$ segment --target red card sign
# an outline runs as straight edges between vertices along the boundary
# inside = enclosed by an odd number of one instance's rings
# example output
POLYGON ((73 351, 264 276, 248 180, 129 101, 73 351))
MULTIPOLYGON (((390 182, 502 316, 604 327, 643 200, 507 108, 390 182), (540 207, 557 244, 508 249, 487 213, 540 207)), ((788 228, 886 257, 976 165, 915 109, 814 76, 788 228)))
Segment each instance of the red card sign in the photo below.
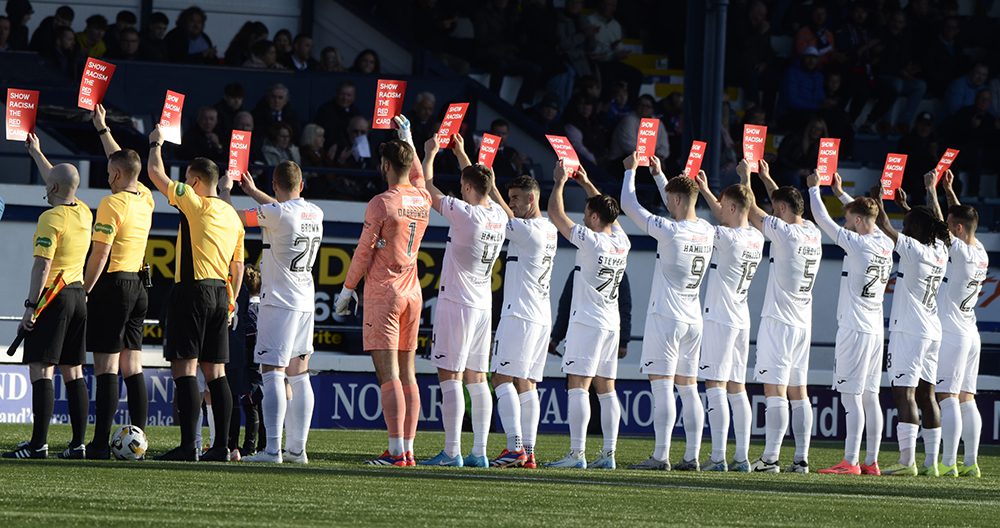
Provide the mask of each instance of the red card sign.
POLYGON ((692 179, 695 179, 702 166, 707 143, 702 141, 693 141, 685 167, 684 171, 687 176, 692 179))
POLYGON ((39 98, 39 91, 8 88, 7 97, 6 124, 6 140, 25 141, 28 134, 34 132, 39 98))
POLYGON ((405 81, 389 80, 383 80, 379 79, 377 83, 376 97, 372 127, 374 129, 390 129, 394 117, 402 113, 402 105, 407 83, 405 81))
POLYGON ((900 187, 902 181, 906 163, 907 155, 890 153, 887 156, 883 172, 881 178, 882 200, 893 200, 896 194, 896 190, 900 187))
POLYGON ((960 151, 956 149, 947 149, 934 169, 935 177, 935 186, 939 182, 944 173, 948 170, 957 157, 960 151))
POLYGON ((565 168, 571 177, 575 174, 576 170, 580 165, 579 157, 568 139, 564 136, 546 135, 546 137, 556 154, 559 160, 563 160, 565 168))
POLYGON ((840 139, 834 138, 821 138, 820 142, 816 170, 819 177, 819 181, 820 185, 830 185, 838 168, 838 163, 840 139))
POLYGON ((92 111, 97 104, 101 104, 115 69, 115 65, 93 58, 88 58, 82 77, 78 97, 78 107, 92 111))
POLYGON ((449 148, 451 145, 451 136, 458 133, 468 107, 468 103, 454 103, 449 106, 445 116, 436 135, 437 142, 440 148, 449 148))
POLYGON ((159 124, 163 139, 168 142, 176 144, 181 144, 181 123, 182 111, 185 95, 169 90, 167 90, 159 124))
POLYGON ((636 147, 638 155, 638 166, 649 166, 650 162, 649 159, 655 152, 657 138, 660 122, 658 118, 642 118, 639 125, 636 147))
POLYGON ((485 133, 482 139, 478 156, 478 163, 482 164, 488 167, 492 168, 494 160, 501 142, 501 137, 487 133, 485 133))
POLYGON ((227 175, 234 181, 241 181, 243 173, 247 171, 249 163, 249 155, 251 140, 251 131, 232 130, 227 175))
POLYGON ((749 163, 751 172, 759 172, 759 160, 763 158, 767 132, 767 127, 747 124, 744 125, 743 148, 744 159, 749 163))

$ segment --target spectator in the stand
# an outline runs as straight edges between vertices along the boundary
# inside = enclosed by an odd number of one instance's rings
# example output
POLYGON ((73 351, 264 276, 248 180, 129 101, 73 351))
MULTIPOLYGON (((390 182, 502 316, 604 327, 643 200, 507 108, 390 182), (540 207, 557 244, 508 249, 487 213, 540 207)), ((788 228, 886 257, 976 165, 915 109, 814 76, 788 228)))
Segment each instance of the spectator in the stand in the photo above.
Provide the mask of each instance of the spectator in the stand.
POLYGON ((830 62, 839 63, 843 57, 836 50, 834 33, 829 29, 827 8, 822 3, 815 3, 810 12, 809 22, 798 30, 795 37, 795 51, 797 56, 802 57, 811 49, 816 50, 819 65, 824 66, 830 62))
POLYGON ((140 46, 140 55, 143 60, 161 62, 168 60, 168 55, 165 38, 169 25, 169 19, 163 12, 155 12, 151 14, 143 34, 140 46))
POLYGON ((974 105, 978 94, 984 90, 988 89, 989 70, 986 64, 982 63, 976 63, 967 74, 960 77, 951 82, 948 87, 945 100, 947 114, 951 115, 963 108, 974 105))
POLYGON ((30 19, 34 11, 29 0, 8 0, 6 6, 6 12, 11 24, 11 31, 9 39, 11 49, 19 51, 28 49, 28 36, 27 23, 30 19))
POLYGON ((315 121, 327 131, 326 138, 328 148, 335 143, 344 144, 347 140, 345 133, 349 120, 360 114, 355 106, 356 94, 355 85, 349 81, 344 81, 338 86, 336 96, 319 107, 315 121))
POLYGON ((470 67, 467 61, 458 56, 464 51, 452 35, 458 24, 458 9, 449 2, 440 2, 436 0, 416 0, 412 17, 406 24, 412 28, 414 41, 418 42, 438 59, 444 63, 457 73, 464 75, 468 73, 470 67))
MULTIPOLYGON (((948 130, 947 138, 950 146, 959 149, 961 153, 956 160, 954 170, 967 172, 969 187, 965 194, 974 196, 980 194, 979 179, 984 173, 998 170, 998 150, 996 146, 1000 143, 1000 118, 992 112, 992 93, 984 89, 977 94, 974 104, 961 109, 952 116, 947 124, 948 130)), ((995 189, 990 193, 995 195, 995 189)))
POLYGON ((293 41, 293 49, 287 60, 284 64, 287 68, 296 71, 315 71, 318 66, 317 61, 312 57, 313 41, 312 36, 305 34, 298 34, 293 41))
POLYGON ((53 50, 53 43, 55 40, 55 30, 59 27, 71 27, 75 16, 74 10, 69 5, 63 5, 56 9, 55 15, 44 18, 31 36, 29 47, 30 50, 38 52, 43 55, 49 53, 53 50))
MULTIPOLYGON (((232 129, 246 131, 253 133, 255 129, 254 120, 252 114, 247 111, 241 111, 234 116, 232 124, 232 129)), ((262 139, 259 134, 251 134, 251 141, 249 159, 250 163, 263 163, 264 161, 262 150, 263 137, 262 139)))
POLYGON ((786 72, 783 84, 781 101, 786 120, 793 126, 802 122, 808 113, 817 111, 825 98, 825 82, 823 74, 819 69, 819 54, 817 48, 809 47, 802 51, 799 57, 789 68, 786 72))
POLYGON ((597 27, 587 25, 582 13, 583 0, 567 0, 564 9, 557 14, 555 31, 557 39, 557 49, 559 56, 570 69, 571 73, 566 80, 565 86, 557 87, 561 103, 567 102, 573 91, 573 78, 593 75, 593 70, 588 54, 588 42, 597 32, 597 27))
POLYGON ((350 70, 353 73, 372 75, 381 73, 381 68, 379 56, 373 49, 365 49, 357 55, 350 70))
POLYGON ((513 147, 508 142, 510 138, 509 134, 510 126, 506 120, 500 119, 496 119, 491 124, 489 132, 501 138, 501 141, 493 163, 493 171, 498 181, 507 181, 525 173, 525 161, 522 155, 513 147))
POLYGON ((682 93, 678 91, 671 93, 660 102, 661 121, 667 133, 670 158, 661 159, 661 163, 665 170, 670 169, 676 171, 683 161, 678 158, 687 151, 682 145, 684 130, 684 98, 682 93))
POLYGON ((917 118, 914 125, 908 133, 903 136, 893 152, 907 155, 907 161, 901 186, 907 194, 911 205, 920 205, 925 203, 925 190, 922 176, 928 169, 936 164, 939 158, 938 151, 938 140, 934 132, 933 117, 929 112, 922 112, 917 118))
POLYGON ((825 99, 820 105, 818 115, 826 122, 828 130, 832 137, 841 139, 839 155, 843 159, 850 158, 853 152, 855 132, 853 126, 853 120, 846 110, 847 104, 850 97, 843 84, 843 76, 837 72, 831 72, 826 75, 825 86, 825 99))
POLYGON ((415 145, 423 145, 431 136, 435 135, 440 123, 440 119, 435 119, 436 97, 432 92, 422 92, 417 94, 415 103, 410 112, 407 114, 411 124, 411 131, 415 145))
POLYGON ((95 14, 87 18, 85 30, 76 34, 77 42, 81 52, 90 57, 101 58, 107 53, 107 46, 104 41, 104 37, 108 28, 108 24, 107 20, 104 16, 95 14))
POLYGON ((849 20, 836 35, 837 48, 845 55, 842 89, 848 105, 843 107, 848 111, 852 121, 856 120, 871 97, 870 95, 874 81, 873 59, 880 44, 880 40, 872 35, 868 25, 869 7, 862 3, 855 3, 851 9, 849 20))
POLYGON ((966 71, 969 65, 966 57, 963 53, 958 37, 960 32, 960 26, 958 17, 949 17, 943 22, 939 31, 930 41, 924 54, 924 64, 923 71, 928 84, 928 94, 933 97, 942 97, 949 84, 957 77, 966 71))
POLYGON ((168 58, 171 62, 184 63, 216 64, 218 53, 210 38, 204 31, 207 16, 203 10, 195 5, 184 10, 178 15, 176 27, 166 34, 165 38, 168 54, 168 58))
POLYGON ((603 157, 607 142, 607 132, 600 123, 596 111, 596 101, 589 96, 580 94, 574 97, 570 102, 565 115, 565 128, 566 136, 582 160, 595 164, 603 157))
POLYGON ((516 105, 525 101, 527 94, 533 95, 542 82, 545 71, 542 64, 534 59, 535 52, 526 49, 527 37, 520 11, 508 0, 485 0, 479 3, 479 8, 473 13, 472 20, 474 31, 473 62, 492 73, 490 80, 490 88, 495 91, 500 91, 505 76, 519 76, 523 78, 523 83, 517 95, 516 105), (527 54, 527 59, 522 54, 523 49, 527 54))
POLYGON ((73 79, 79 78, 82 73, 82 57, 77 49, 76 40, 76 36, 72 29, 67 26, 57 27, 54 31, 54 42, 51 51, 42 56, 43 60, 51 67, 66 77, 73 79))
POLYGON ((732 20, 732 34, 727 40, 729 50, 727 64, 729 81, 743 88, 746 103, 762 104, 761 94, 765 84, 773 84, 766 72, 772 67, 775 55, 771 42, 771 27, 767 17, 768 13, 766 4, 759 0, 754 0, 748 7, 745 20, 732 20))
MULTIPOLYGON (((922 37, 915 43, 917 54, 923 54, 928 43, 926 37, 935 34, 940 25, 940 11, 936 7, 932 8, 930 0, 909 0, 904 11, 909 22, 909 26, 915 35, 919 35, 922 37)), ((955 4, 955 9, 957 6, 953 0, 942 2, 936 0, 934 4, 955 4)))
MULTIPOLYGON (((619 160, 635 151, 637 136, 641 119, 654 117, 656 103, 654 98, 648 94, 644 94, 637 99, 635 110, 621 119, 612 135, 608 156, 608 160, 619 160)), ((655 155, 662 160, 670 157, 669 137, 661 121, 657 136, 655 155)))
POLYGON ((346 131, 346 141, 334 146, 335 152, 334 158, 336 167, 356 169, 366 169, 373 168, 371 143, 368 136, 369 132, 369 123, 367 119, 359 115, 350 119, 346 131))
POLYGON ((0 52, 12 51, 10 47, 10 39, 9 41, 11 27, 9 18, 5 16, 0 16, 0 52))
POLYGON ((224 64, 231 66, 241 66, 251 59, 251 48, 256 42, 267 39, 269 32, 267 26, 258 21, 247 21, 241 27, 231 41, 224 54, 224 64))
POLYGON ((117 34, 118 42, 114 47, 113 51, 109 51, 107 55, 110 59, 125 60, 138 60, 140 57, 140 36, 137 30, 133 28, 123 28, 117 34))
POLYGON ((799 188, 804 188, 805 179, 815 168, 819 147, 819 138, 830 137, 825 123, 820 117, 813 117, 802 127, 785 136, 778 148, 777 158, 772 169, 772 175, 779 186, 789 185, 799 188))
POLYGON ((121 39, 122 32, 128 29, 137 30, 138 19, 134 13, 128 10, 122 10, 117 13, 115 23, 108 27, 104 40, 107 47, 108 57, 118 56, 120 51, 119 47, 121 39))
POLYGON ((316 70, 329 73, 337 73, 346 71, 339 53, 336 48, 327 46, 321 51, 319 64, 316 70))
POLYGON ((290 31, 286 29, 280 29, 275 34, 273 41, 276 47, 279 62, 283 64, 286 63, 292 52, 293 47, 292 40, 292 35, 290 31))
POLYGON ((586 23, 591 26, 597 28, 590 43, 590 57, 598 67, 604 87, 608 88, 618 82, 624 82, 628 85, 630 98, 636 98, 644 75, 636 68, 621 61, 631 53, 622 45, 623 35, 621 25, 614 17, 618 4, 618 0, 602 0, 599 4, 598 9, 587 18, 586 23))
POLYGON ((527 111, 528 117, 540 125, 546 133, 562 133, 558 126, 558 118, 561 110, 559 102, 559 97, 551 93, 545 95, 539 103, 527 111))
POLYGON ((623 117, 632 111, 628 93, 628 89, 626 83, 617 83, 611 88, 610 97, 606 105, 603 106, 603 123, 606 129, 612 130, 623 117))
POLYGON ((325 148, 325 130, 320 126, 314 123, 310 123, 305 126, 302 132, 299 145, 299 148, 303 166, 308 167, 329 167, 334 166, 334 158, 335 152, 333 147, 329 148, 325 148))
POLYGON ((270 87, 267 93, 258 103, 254 110, 254 121, 258 128, 265 130, 271 130, 273 125, 277 123, 288 124, 292 132, 292 140, 296 140, 300 127, 300 121, 294 110, 289 106, 290 96, 288 88, 282 84, 278 83, 270 87))
POLYGON ((886 31, 881 38, 883 48, 877 59, 879 94, 878 101, 868 117, 865 129, 870 130, 878 123, 882 131, 892 131, 893 123, 889 115, 895 102, 901 97, 906 98, 906 104, 896 121, 895 131, 905 131, 914 120, 922 100, 927 90, 927 83, 919 77, 922 69, 912 54, 913 44, 912 37, 906 26, 907 21, 902 11, 895 11, 890 15, 886 31))
POLYGON ((218 120, 218 125, 216 130, 222 138, 228 138, 233 128, 233 121, 236 115, 242 111, 245 97, 245 91, 243 86, 237 82, 227 84, 224 88, 223 97, 212 106, 217 110, 218 120))
POLYGON ((276 166, 282 162, 287 161, 292 161, 300 165, 302 162, 299 149, 293 143, 291 127, 285 123, 274 123, 268 130, 267 137, 262 147, 263 154, 265 162, 268 166, 276 166))
POLYGON ((242 66, 246 68, 285 70, 284 66, 278 62, 277 48, 271 41, 265 40, 260 40, 251 45, 251 53, 250 57, 242 66))
POLYGON ((222 164, 226 159, 228 153, 215 129, 218 123, 218 113, 213 107, 203 107, 199 109, 195 125, 183 134, 181 144, 176 151, 177 158, 184 160, 189 160, 199 157, 204 157, 222 164))

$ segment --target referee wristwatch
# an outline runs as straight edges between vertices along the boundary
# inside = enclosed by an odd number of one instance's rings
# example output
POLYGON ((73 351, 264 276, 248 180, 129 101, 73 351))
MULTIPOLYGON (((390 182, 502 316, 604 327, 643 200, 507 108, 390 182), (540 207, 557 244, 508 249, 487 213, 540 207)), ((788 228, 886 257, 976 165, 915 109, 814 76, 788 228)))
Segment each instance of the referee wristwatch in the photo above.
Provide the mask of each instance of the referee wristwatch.
POLYGON ((155 142, 155 141, 149 143, 149 148, 159 148, 161 147, 163 143, 161 142, 155 142))
POLYGON ((110 132, 110 128, 106 127, 96 132, 99 134, 97 135, 102 135, 106 134, 110 132))
POLYGON ((38 303, 27 298, 24 302, 24 307, 27 308, 33 308, 31 309, 37 308, 38 304, 38 303))

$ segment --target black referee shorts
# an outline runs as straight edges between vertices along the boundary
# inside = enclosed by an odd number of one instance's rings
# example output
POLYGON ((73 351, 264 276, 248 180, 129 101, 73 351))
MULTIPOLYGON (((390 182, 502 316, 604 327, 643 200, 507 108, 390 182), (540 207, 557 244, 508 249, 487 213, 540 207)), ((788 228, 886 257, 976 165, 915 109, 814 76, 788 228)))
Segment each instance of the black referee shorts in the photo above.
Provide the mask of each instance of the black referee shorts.
POLYGON ((224 280, 207 280, 184 282, 175 284, 168 298, 167 316, 165 333, 164 356, 166 360, 193 359, 210 363, 227 363, 229 358, 228 313, 228 295, 224 280))
POLYGON ((142 350, 143 322, 147 313, 148 301, 147 293, 137 273, 131 272, 104 273, 87 297, 87 305, 89 316, 87 331, 87 350, 96 353, 117 353, 123 350, 142 350))
POLYGON ((51 302, 40 315, 31 331, 26 335, 23 359, 24 364, 39 363, 66 365, 80 365, 84 363, 86 354, 85 341, 87 330, 87 316, 86 295, 81 282, 76 282, 66 286, 51 302))

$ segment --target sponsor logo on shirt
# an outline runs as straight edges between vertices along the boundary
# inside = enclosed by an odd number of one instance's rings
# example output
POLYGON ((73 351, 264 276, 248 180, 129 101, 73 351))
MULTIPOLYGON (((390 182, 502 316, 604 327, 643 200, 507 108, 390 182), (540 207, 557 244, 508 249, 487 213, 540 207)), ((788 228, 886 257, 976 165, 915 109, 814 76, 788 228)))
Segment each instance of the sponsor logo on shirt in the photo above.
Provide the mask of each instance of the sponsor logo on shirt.
POLYGON ((175 192, 176 196, 182 196, 185 194, 186 190, 186 185, 182 183, 178 183, 175 187, 175 192))
POLYGON ((112 226, 108 224, 96 223, 94 227, 94 231, 99 233, 103 233, 108 235, 112 234, 114 230, 112 226))
POLYGON ((52 243, 51 239, 46 237, 38 237, 35 242, 35 246, 39 246, 44 247, 46 248, 51 247, 52 243))

